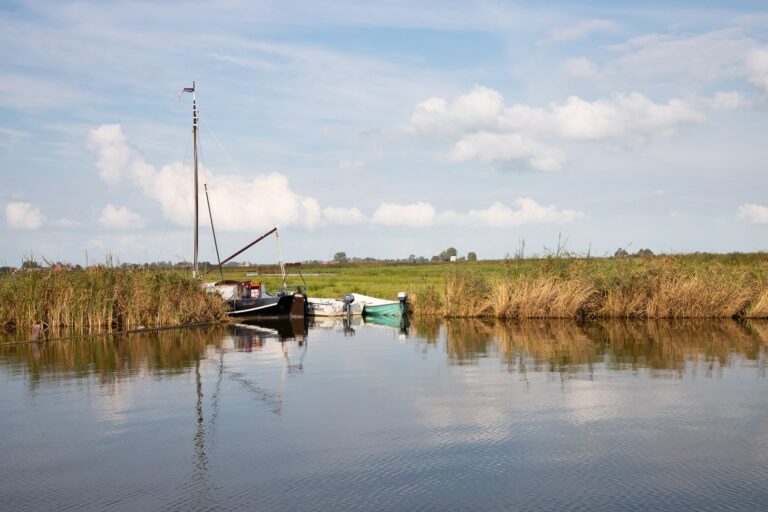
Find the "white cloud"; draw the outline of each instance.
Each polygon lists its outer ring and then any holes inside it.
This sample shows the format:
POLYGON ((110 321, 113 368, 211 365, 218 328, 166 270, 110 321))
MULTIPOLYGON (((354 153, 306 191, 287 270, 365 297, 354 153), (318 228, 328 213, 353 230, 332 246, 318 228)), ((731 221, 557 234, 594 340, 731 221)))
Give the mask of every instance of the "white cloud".
POLYGON ((523 160, 533 169, 545 171, 560 170, 566 159, 564 153, 554 148, 545 146, 526 136, 516 133, 505 134, 482 131, 466 135, 455 144, 449 155, 450 159, 457 161, 477 160, 490 163, 506 163, 514 161, 523 160))
POLYGON ((364 162, 361 160, 341 160, 338 165, 339 170, 344 171, 355 171, 360 169, 364 166, 364 162))
POLYGON ((591 80, 599 77, 599 73, 594 63, 585 57, 567 59, 562 65, 562 69, 566 76, 573 79, 591 80))
MULTIPOLYGON (((322 207, 314 198, 301 196, 292 191, 285 176, 275 173, 250 177, 216 174, 206 169, 201 172, 201 181, 207 182, 217 229, 232 231, 269 228, 275 225, 313 227, 324 225, 359 225, 369 223, 387 226, 429 227, 437 224, 503 227, 531 222, 568 222, 583 217, 582 213, 571 210, 558 210, 553 206, 542 206, 528 198, 516 199, 514 209, 497 202, 484 210, 472 210, 466 213, 448 211, 438 214, 433 205, 423 202, 404 204, 383 201, 369 218, 357 208, 322 207)), ((119 125, 104 125, 90 132, 88 145, 98 153, 98 165, 101 176, 107 181, 116 182, 123 179, 132 182, 147 196, 158 202, 167 218, 179 225, 191 225, 193 217, 191 170, 179 163, 168 164, 158 169, 144 161, 139 154, 128 146, 128 142, 119 125)), ((501 163, 514 158, 524 160, 534 168, 546 170, 559 168, 564 158, 560 152, 518 135, 481 132, 467 137, 457 144, 452 157, 459 160, 479 158, 501 163)), ((102 211, 99 221, 103 226, 115 229, 133 229, 142 225, 140 216, 126 208, 108 204, 102 211)), ((205 222, 207 215, 201 215, 201 223, 205 222)))
POLYGON ((536 170, 555 170, 561 168, 567 158, 563 152, 539 141, 540 138, 580 141, 618 140, 631 143, 673 134, 680 125, 705 121, 704 108, 732 107, 741 100, 733 93, 721 93, 709 101, 672 99, 664 103, 656 103, 640 93, 614 94, 610 98, 588 101, 575 96, 568 97, 563 103, 551 103, 546 109, 522 104, 506 105, 503 96, 497 91, 478 85, 450 103, 442 98, 431 98, 418 104, 411 116, 409 126, 412 133, 440 139, 457 139, 448 158, 459 161, 474 160, 497 163, 523 161, 536 170))
POLYGON ((750 82, 760 88, 765 92, 768 93, 768 47, 761 47, 752 50, 747 57, 747 66, 749 73, 749 78, 750 82))
POLYGON ((430 203, 420 202, 408 204, 384 203, 374 212, 373 219, 376 223, 394 226, 421 227, 430 227, 435 225, 450 226, 461 226, 503 228, 535 223, 552 224, 566 224, 586 217, 585 213, 569 209, 558 210, 554 205, 544 206, 530 198, 519 198, 514 201, 514 206, 510 207, 500 202, 496 202, 484 209, 470 210, 465 213, 450 210, 438 213, 430 203))
POLYGON ((391 226, 431 227, 434 223, 436 218, 436 213, 435 209, 431 204, 424 202, 419 202, 408 204, 403 204, 384 202, 379 207, 373 214, 373 222, 379 224, 391 226))
POLYGON ((88 141, 88 149, 98 152, 98 160, 97 165, 101 177, 106 181, 113 184, 117 182, 124 173, 132 171, 132 166, 140 164, 141 160, 128 145, 127 140, 119 124, 105 124, 89 132, 88 141))
MULTIPOLYGON (((273 226, 300 226, 311 228, 323 221, 321 206, 314 198, 302 196, 292 191, 286 176, 276 173, 253 176, 215 174, 207 169, 201 169, 200 182, 207 183, 216 227, 221 230, 232 231, 267 229, 273 226)), ((191 225, 193 221, 193 186, 191 169, 178 162, 167 164, 158 169, 148 163, 134 150, 130 148, 120 125, 103 125, 89 133, 89 146, 98 153, 98 165, 100 174, 106 181, 114 183, 123 178, 131 180, 145 195, 157 201, 168 219, 179 225, 191 225)), ((200 222, 205 224, 207 215, 201 215, 200 222)))
POLYGON ((137 213, 133 212, 126 207, 117 207, 109 203, 102 210, 98 220, 100 224, 104 227, 111 229, 127 230, 140 228, 144 225, 141 217, 137 213))
POLYGON ((748 203, 739 207, 739 217, 752 223, 757 224, 768 224, 768 207, 752 203, 748 203))
POLYGON ((7 225, 12 229, 17 230, 37 230, 43 225, 44 217, 39 208, 27 202, 9 202, 6 206, 5 212, 7 225))
POLYGON ((356 225, 365 223, 367 220, 366 216, 357 208, 343 208, 327 207, 322 210, 323 218, 328 224, 335 225, 356 225))
POLYGON ((583 140, 596 140, 618 138, 642 138, 657 135, 670 135, 680 124, 704 121, 705 116, 690 101, 673 99, 664 104, 658 104, 639 93, 629 94, 616 94, 608 100, 585 101, 576 96, 569 97, 563 105, 552 104, 549 113, 554 131, 559 136, 566 139, 583 140))
POLYGON ((710 107, 714 110, 728 110, 740 108, 745 106, 749 103, 740 93, 733 91, 729 92, 719 92, 707 100, 710 107))
POLYGON ((572 26, 558 29, 552 32, 549 37, 545 42, 563 42, 581 39, 593 33, 599 33, 614 32, 619 29, 619 25, 615 22, 611 20, 601 19, 594 19, 592 20, 586 20, 572 26))
POLYGON ((495 227, 508 227, 532 223, 566 224, 581 219, 587 216, 582 212, 569 209, 559 210, 553 205, 545 206, 541 205, 531 198, 519 198, 515 200, 516 209, 511 208, 497 201, 485 210, 471 210, 466 214, 471 224, 495 227))
POLYGON ((495 90, 481 86, 476 86, 469 92, 459 96, 450 104, 444 99, 435 97, 430 98, 418 104, 411 116, 409 126, 412 133, 430 136, 437 136, 456 135, 470 131, 487 130, 493 130, 498 128, 498 124, 505 114, 505 108, 503 96, 495 90))

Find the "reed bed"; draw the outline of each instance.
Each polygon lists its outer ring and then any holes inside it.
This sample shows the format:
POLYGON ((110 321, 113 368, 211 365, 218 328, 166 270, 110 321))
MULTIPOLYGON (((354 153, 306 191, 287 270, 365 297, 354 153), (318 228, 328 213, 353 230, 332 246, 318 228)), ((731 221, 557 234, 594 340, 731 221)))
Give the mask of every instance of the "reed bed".
POLYGON ((413 287, 410 291, 413 312, 417 316, 441 318, 459 318, 463 317, 508 319, 533 318, 768 318, 768 287, 765 283, 768 266, 763 260, 753 265, 725 265, 717 261, 707 265, 692 265, 685 258, 659 257, 632 262, 614 262, 581 260, 545 262, 534 268, 523 271, 511 264, 502 275, 485 275, 460 269, 447 274, 442 283, 431 283, 413 287))
POLYGON ((54 333, 65 331, 80 333, 108 332, 131 329, 181 325, 222 320, 226 315, 223 302, 216 296, 204 292, 197 281, 182 272, 100 267, 81 270, 17 272, 0 278, 0 325, 6 330, 26 332, 36 325, 42 326, 54 333))

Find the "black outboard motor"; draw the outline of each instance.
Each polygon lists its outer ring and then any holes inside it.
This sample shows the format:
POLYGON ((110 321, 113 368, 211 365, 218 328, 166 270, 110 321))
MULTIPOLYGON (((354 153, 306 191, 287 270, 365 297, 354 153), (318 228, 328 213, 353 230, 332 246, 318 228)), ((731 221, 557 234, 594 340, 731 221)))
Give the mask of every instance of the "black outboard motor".
POLYGON ((351 305, 354 301, 354 297, 350 294, 345 294, 342 299, 342 300, 344 304, 344 312, 345 312, 348 319, 351 318, 352 314, 352 310, 351 305))
POLYGON ((398 295, 398 299, 400 303, 400 310, 402 315, 405 316, 408 312, 408 296, 407 292, 399 292, 398 295))

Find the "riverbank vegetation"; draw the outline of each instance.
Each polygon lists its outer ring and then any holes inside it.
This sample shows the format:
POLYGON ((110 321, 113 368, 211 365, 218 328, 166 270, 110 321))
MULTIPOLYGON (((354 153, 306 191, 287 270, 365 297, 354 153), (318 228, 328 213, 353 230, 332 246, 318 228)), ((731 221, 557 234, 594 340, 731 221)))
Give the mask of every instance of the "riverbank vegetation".
MULTIPOLYGON (((417 264, 338 264, 301 266, 304 282, 297 274, 288 278, 295 284, 306 283, 310 297, 339 297, 346 293, 359 293, 394 299, 398 291, 409 291, 414 314, 418 316, 444 318, 472 317, 505 318, 768 318, 768 253, 745 254, 701 254, 597 258, 552 256, 540 258, 515 258, 493 261, 470 261, 417 264)), ((245 269, 228 269, 227 277, 241 279, 248 273, 253 280, 262 280, 271 288, 279 287, 278 269, 272 265, 245 269)))
MULTIPOLYGON (((346 263, 307 265, 289 268, 289 284, 306 285, 310 297, 340 297, 349 292, 394 299, 399 291, 409 291, 414 317, 433 318, 644 318, 768 318, 768 253, 718 255, 704 254, 596 258, 555 256, 538 258, 427 263, 346 263)), ((42 268, 0 273, 0 328, 27 333, 36 325, 49 329, 49 335, 57 330, 91 333, 220 321, 226 319, 225 304, 217 295, 205 293, 187 271, 106 266, 61 270, 42 268)), ((271 290, 279 289, 281 280, 277 266, 226 268, 225 278, 261 281, 271 290)))
POLYGON ((219 297, 206 293, 190 275, 182 271, 160 271, 99 266, 86 269, 60 270, 43 269, 16 272, 0 276, 0 325, 6 330, 16 330, 23 334, 31 332, 33 326, 40 326, 52 333, 64 331, 90 333, 171 326, 223 320, 226 316, 224 304, 219 297))

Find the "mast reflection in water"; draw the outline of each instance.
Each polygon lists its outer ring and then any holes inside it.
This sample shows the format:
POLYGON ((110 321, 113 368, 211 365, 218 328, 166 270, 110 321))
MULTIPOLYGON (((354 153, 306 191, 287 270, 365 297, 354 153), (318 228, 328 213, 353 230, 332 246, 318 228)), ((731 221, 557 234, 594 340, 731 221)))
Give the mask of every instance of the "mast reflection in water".
POLYGON ((4 464, 0 466, 0 496, 8 510, 73 509, 158 509, 363 510, 464 509, 481 510, 648 509, 659 510, 722 509, 759 510, 768 500, 768 399, 766 373, 767 323, 680 321, 574 323, 555 321, 501 323, 478 321, 376 323, 355 318, 305 320, 31 343, 0 345, 0 424, 4 464))

